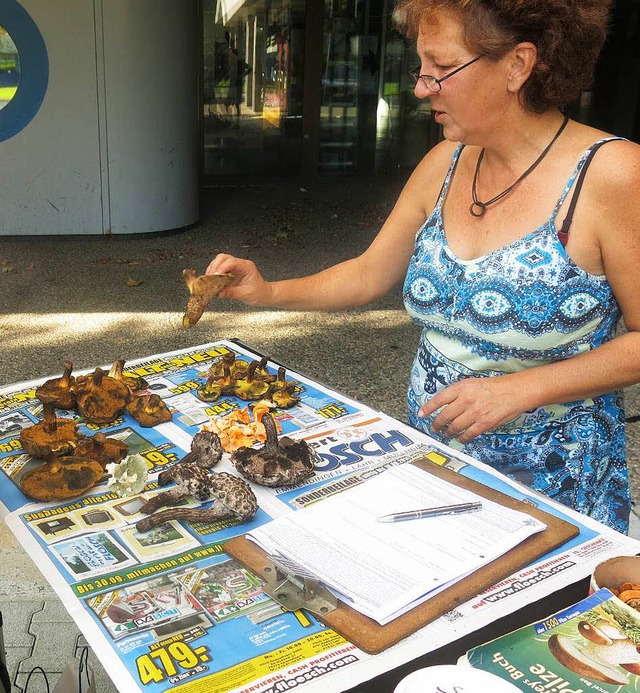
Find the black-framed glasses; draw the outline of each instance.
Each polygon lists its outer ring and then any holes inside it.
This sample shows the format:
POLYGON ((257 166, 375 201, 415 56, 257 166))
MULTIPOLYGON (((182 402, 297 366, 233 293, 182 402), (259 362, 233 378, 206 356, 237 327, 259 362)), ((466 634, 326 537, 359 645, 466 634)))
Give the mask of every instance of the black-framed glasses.
POLYGON ((483 57, 483 55, 479 55, 466 63, 446 74, 440 78, 430 75, 426 75, 420 74, 421 65, 409 71, 409 73, 414 79, 416 83, 421 79, 427 88, 434 93, 440 92, 442 82, 463 70, 483 57))

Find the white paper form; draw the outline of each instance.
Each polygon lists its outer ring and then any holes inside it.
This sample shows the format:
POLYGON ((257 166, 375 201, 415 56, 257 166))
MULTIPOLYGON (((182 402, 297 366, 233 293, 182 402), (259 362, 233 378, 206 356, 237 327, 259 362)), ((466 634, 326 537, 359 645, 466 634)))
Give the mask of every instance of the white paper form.
POLYGON ((312 506, 270 522, 246 535, 274 557, 283 556, 317 577, 347 603, 383 625, 457 580, 499 557, 528 537, 546 528, 545 524, 530 516, 507 508, 436 477, 413 465, 402 465, 388 470, 361 485, 312 506), (473 513, 426 518, 396 523, 380 523, 377 518, 389 513, 482 500, 482 510, 473 513))

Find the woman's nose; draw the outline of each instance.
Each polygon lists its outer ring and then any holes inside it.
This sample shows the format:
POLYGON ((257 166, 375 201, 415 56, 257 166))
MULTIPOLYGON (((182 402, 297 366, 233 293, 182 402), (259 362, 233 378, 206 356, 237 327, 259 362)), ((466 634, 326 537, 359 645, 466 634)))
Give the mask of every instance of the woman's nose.
POLYGON ((414 90, 414 94, 417 98, 421 100, 430 97, 433 92, 427 87, 422 78, 418 78, 415 85, 414 90))

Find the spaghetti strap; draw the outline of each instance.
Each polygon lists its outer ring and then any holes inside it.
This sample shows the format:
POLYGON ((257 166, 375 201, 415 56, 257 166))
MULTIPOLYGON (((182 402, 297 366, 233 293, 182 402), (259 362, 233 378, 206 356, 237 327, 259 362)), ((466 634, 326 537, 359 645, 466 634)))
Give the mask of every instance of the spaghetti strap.
POLYGON ((454 153, 446 176, 441 187, 434 210, 441 208, 454 172, 458 163, 460 155, 465 146, 464 144, 459 144, 454 153))
POLYGON ((554 209, 550 220, 554 223, 558 212, 575 182, 575 189, 572 196, 567 214, 560 228, 557 232, 558 239, 563 246, 566 246, 569 237, 569 233, 575 209, 588 168, 594 156, 600 147, 608 142, 625 139, 620 137, 610 137, 598 141, 588 148, 581 158, 577 165, 559 199, 554 209))

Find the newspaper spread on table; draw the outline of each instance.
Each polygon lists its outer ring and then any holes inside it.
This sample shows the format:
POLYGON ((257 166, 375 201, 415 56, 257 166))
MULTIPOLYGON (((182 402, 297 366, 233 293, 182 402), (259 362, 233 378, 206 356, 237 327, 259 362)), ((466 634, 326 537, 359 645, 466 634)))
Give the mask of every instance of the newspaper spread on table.
MULTIPOLYGON (((318 455, 314 475, 298 487, 269 488, 253 486, 261 508, 251 522, 239 525, 232 520, 192 524, 175 520, 144 534, 135 529, 144 500, 157 492, 156 474, 187 454, 192 437, 207 423, 247 404, 229 396, 208 405, 193 396, 211 366, 231 350, 247 361, 258 356, 248 348, 227 340, 128 362, 125 372, 145 377, 149 391, 159 393, 173 412, 171 423, 144 429, 126 415, 106 426, 78 423, 85 436, 99 431, 127 442, 129 453, 140 453, 150 469, 150 482, 138 496, 123 498, 110 491, 104 481, 83 496, 64 503, 32 504, 18 488, 20 476, 36 464, 21 450, 19 430, 38 421, 42 410, 35 396, 35 386, 46 379, 11 386, 0 390, 0 495, 9 527, 54 588, 120 691, 202 693, 244 692, 279 693, 297 688, 312 693, 344 690, 445 645, 589 574, 597 563, 613 555, 640 553, 640 543, 563 507, 511 481, 486 466, 381 413, 377 412, 290 370, 287 377, 298 381, 301 403, 287 410, 274 410, 283 432, 293 438, 304 438, 318 455), (305 611, 285 612, 261 590, 261 580, 223 552, 226 540, 360 484, 390 468, 423 457, 574 523, 580 530, 579 536, 446 614, 380 655, 367 655, 305 611)), ((235 472, 227 454, 214 471, 235 472)))

